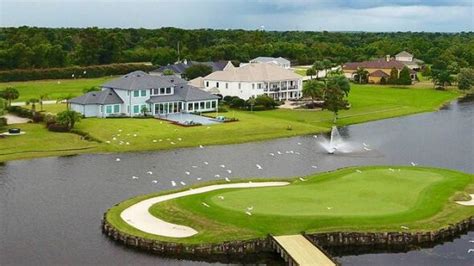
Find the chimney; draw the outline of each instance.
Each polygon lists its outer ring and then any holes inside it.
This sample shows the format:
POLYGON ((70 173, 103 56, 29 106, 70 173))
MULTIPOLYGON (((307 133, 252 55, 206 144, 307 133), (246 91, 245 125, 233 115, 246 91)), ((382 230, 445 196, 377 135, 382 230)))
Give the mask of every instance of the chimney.
POLYGON ((390 55, 386 55, 386 61, 389 62, 390 60, 390 55))

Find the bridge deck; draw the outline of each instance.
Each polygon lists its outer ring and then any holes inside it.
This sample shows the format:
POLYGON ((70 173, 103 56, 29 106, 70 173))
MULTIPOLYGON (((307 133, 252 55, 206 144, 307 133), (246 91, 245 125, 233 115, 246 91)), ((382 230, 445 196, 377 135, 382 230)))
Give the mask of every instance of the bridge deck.
POLYGON ((273 236, 274 240, 290 255, 296 264, 303 266, 311 265, 326 266, 333 266, 337 265, 320 250, 302 235, 287 235, 285 236, 273 236))

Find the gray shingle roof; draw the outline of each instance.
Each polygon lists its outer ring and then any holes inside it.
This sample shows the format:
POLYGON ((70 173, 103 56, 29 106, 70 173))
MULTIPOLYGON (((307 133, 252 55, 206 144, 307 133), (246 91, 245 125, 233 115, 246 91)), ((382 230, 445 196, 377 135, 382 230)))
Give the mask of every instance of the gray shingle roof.
POLYGON ((194 65, 203 64, 211 67, 213 72, 215 71, 219 71, 223 70, 226 65, 227 65, 228 61, 220 60, 222 61, 210 62, 209 62, 187 61, 186 64, 183 62, 178 63, 161 67, 151 72, 162 72, 167 69, 171 70, 176 74, 183 74, 187 68, 194 65))
POLYGON ((82 105, 86 105, 103 104, 101 105, 110 104, 119 104, 123 103, 123 101, 113 90, 109 89, 105 89, 101 91, 96 91, 90 92, 78 97, 69 100, 70 103, 78 104, 82 105))
POLYGON ((177 85, 174 89, 174 95, 158 96, 153 96, 146 102, 149 103, 169 102, 174 101, 187 101, 185 102, 191 101, 208 100, 219 99, 219 97, 192 86, 184 84, 180 84, 182 85, 177 85))
POLYGON ((150 75, 142 71, 135 71, 125 75, 121 77, 110 81, 102 85, 102 87, 107 88, 119 89, 126 90, 139 90, 148 89, 161 88, 172 87, 175 83, 171 83, 169 79, 161 76, 156 76, 150 75))

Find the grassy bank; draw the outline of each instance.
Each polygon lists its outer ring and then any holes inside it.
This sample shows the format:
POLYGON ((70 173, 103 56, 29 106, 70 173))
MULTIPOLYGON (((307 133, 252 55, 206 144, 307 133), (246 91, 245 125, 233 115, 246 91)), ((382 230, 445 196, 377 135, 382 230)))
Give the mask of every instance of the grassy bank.
POLYGON ((296 178, 288 186, 245 189, 222 189, 175 199, 153 205, 150 209, 150 213, 166 221, 192 227, 200 233, 188 238, 174 239, 144 233, 126 224, 119 216, 122 211, 133 204, 159 194, 147 195, 128 200, 111 208, 107 214, 107 220, 122 232, 147 238, 184 243, 214 243, 229 240, 240 240, 264 237, 268 234, 280 235, 285 234, 294 234, 302 232, 355 231, 400 231, 402 226, 407 226, 409 231, 422 231, 435 230, 474 215, 474 208, 458 205, 453 201, 464 199, 467 192, 474 193, 474 175, 444 169, 417 167, 381 167, 348 168, 336 171, 308 176, 301 180, 296 178), (251 215, 245 213, 252 206, 251 215), (211 207, 203 206, 203 202, 211 207))
MULTIPOLYGON (((64 138, 68 139, 71 134, 51 133, 44 130, 42 125, 27 125, 31 134, 15 137, 0 139, 0 161, 56 155, 62 154, 51 151, 50 146, 59 146, 65 149, 94 146, 94 149, 78 150, 77 153, 92 152, 115 152, 161 150, 182 147, 193 147, 201 145, 210 145, 238 143, 317 133, 329 130, 332 124, 332 113, 327 111, 309 110, 296 110, 279 109, 268 111, 257 112, 239 111, 229 111, 223 115, 238 118, 238 122, 186 128, 154 119, 133 119, 129 118, 113 119, 86 118, 77 124, 77 129, 86 132, 103 143, 91 143, 84 140, 80 140, 72 145, 70 141, 62 142, 64 138), (17 146, 24 146, 23 153, 18 153, 17 146), (25 147, 22 142, 31 143, 25 147)), ((460 95, 454 91, 438 91, 430 89, 414 89, 364 85, 353 85, 350 97, 351 109, 340 112, 338 125, 346 125, 422 112, 437 110, 442 104, 454 99, 460 95)), ((43 106, 46 111, 57 112, 65 109, 63 104, 43 106)))

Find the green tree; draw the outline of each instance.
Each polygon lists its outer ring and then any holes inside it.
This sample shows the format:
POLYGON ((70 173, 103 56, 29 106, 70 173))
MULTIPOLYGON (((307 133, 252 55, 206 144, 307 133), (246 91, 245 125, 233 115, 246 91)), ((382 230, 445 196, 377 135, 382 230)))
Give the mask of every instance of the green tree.
POLYGON ((74 111, 66 110, 68 111, 63 111, 57 114, 56 121, 58 123, 66 127, 70 130, 70 129, 74 128, 75 124, 80 121, 82 116, 80 113, 74 111))
POLYGON ((347 97, 350 91, 350 86, 349 82, 346 78, 342 76, 334 77, 329 78, 326 84, 324 95, 324 104, 323 108, 333 112, 334 114, 334 118, 333 122, 336 123, 339 111, 341 110, 348 109, 348 102, 347 97))
POLYGON ((313 68, 311 67, 307 69, 306 72, 306 76, 310 76, 310 79, 313 79, 313 76, 317 74, 316 70, 313 68))
POLYGON ((448 71, 444 70, 433 70, 432 73, 432 81, 436 87, 439 87, 444 89, 446 85, 451 85, 453 81, 453 78, 448 71))
POLYGON ((273 98, 272 98, 267 95, 260 95, 256 97, 255 101, 255 105, 258 106, 262 106, 266 109, 273 109, 278 105, 273 98))
POLYGON ((355 74, 355 78, 358 82, 359 84, 366 83, 367 83, 369 72, 364 68, 360 67, 356 70, 355 74))
POLYGON ((212 73, 212 69, 210 66, 202 64, 195 64, 186 69, 184 73, 185 77, 189 80, 199 77, 204 77, 212 73))
POLYGON ((316 72, 316 78, 319 79, 319 72, 320 72, 325 69, 325 66, 322 61, 315 61, 312 67, 316 72))
POLYGON ((19 98, 19 94, 20 95, 18 90, 12 87, 7 87, 7 88, 0 92, 0 97, 8 101, 8 106, 11 106, 11 102, 14 100, 19 98))
POLYGON ((311 97, 313 103, 315 99, 321 99, 323 96, 325 85, 324 83, 316 80, 309 80, 304 83, 302 92, 304 97, 311 97))
POLYGON ((163 66, 174 63, 177 60, 178 56, 176 50, 166 47, 162 47, 157 49, 156 49, 153 57, 152 62, 154 65, 163 66))
POLYGON ((40 100, 36 98, 33 98, 29 99, 27 102, 26 100, 26 105, 31 105, 31 109, 34 114, 36 111, 36 104, 40 102, 40 100))
POLYGON ((410 70, 409 68, 405 66, 400 72, 400 75, 397 84, 404 85, 411 85, 412 83, 412 81, 410 75, 410 70))
POLYGON ((447 71, 452 75, 458 74, 460 71, 460 67, 458 63, 457 62, 454 62, 450 63, 447 67, 447 71))
POLYGON ((472 68, 462 68, 460 71, 459 75, 458 73, 458 87, 460 90, 467 91, 472 90, 470 89, 474 87, 474 69, 472 68))
POLYGON ((430 77, 432 72, 431 71, 431 67, 429 66, 425 66, 422 70, 421 74, 422 74, 423 77, 430 77))
POLYGON ((325 78, 327 78, 328 74, 328 73, 331 69, 333 65, 333 64, 330 60, 326 59, 325 58, 322 62, 322 65, 325 72, 325 78))
POLYGON ((146 116, 149 111, 148 107, 147 106, 143 106, 141 109, 141 111, 144 117, 145 116, 146 116))
POLYGON ((398 82, 398 72, 397 68, 394 67, 391 69, 390 76, 388 79, 387 83, 390 84, 397 84, 398 82))

